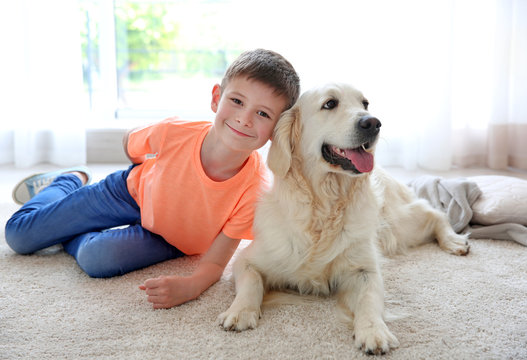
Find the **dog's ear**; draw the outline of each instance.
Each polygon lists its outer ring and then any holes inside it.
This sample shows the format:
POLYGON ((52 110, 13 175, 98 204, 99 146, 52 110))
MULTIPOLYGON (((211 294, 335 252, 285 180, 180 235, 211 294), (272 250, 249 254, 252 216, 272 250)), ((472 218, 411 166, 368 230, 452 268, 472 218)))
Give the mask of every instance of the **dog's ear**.
POLYGON ((269 167, 275 176, 284 177, 290 169, 292 161, 292 156, 300 134, 300 129, 299 112, 298 107, 295 106, 282 114, 274 129, 271 146, 269 150, 267 161, 269 167))

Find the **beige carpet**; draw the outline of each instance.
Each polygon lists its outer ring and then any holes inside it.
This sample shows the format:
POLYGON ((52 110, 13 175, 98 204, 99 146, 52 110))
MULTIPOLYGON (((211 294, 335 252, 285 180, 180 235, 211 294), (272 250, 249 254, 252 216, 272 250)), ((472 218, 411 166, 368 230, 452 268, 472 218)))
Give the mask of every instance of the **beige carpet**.
MULTIPOLYGON (((110 279, 92 279, 81 272, 73 259, 58 247, 29 256, 17 256, 5 244, 3 229, 8 216, 18 207, 11 204, 0 204, 0 359, 342 359, 369 358, 353 348, 351 332, 336 320, 333 299, 321 299, 305 305, 285 305, 266 309, 258 329, 241 333, 225 332, 216 325, 216 316, 228 307, 234 296, 234 287, 228 278, 230 267, 226 271, 223 279, 208 290, 196 301, 168 310, 152 310, 137 286, 145 279, 163 274, 191 272, 197 261, 196 257, 174 260, 123 276, 110 279)), ((527 359, 527 248, 512 242, 473 240, 469 257, 456 257, 443 252, 434 244, 423 246, 404 256, 389 259, 384 266, 387 307, 391 312, 409 315, 388 324, 402 345, 384 358, 393 359, 527 359)))

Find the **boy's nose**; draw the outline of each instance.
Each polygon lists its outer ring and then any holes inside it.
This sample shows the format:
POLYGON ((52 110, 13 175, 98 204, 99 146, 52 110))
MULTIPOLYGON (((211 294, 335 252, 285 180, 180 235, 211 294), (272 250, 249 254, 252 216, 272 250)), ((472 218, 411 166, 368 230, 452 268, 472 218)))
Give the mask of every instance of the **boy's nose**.
POLYGON ((251 114, 248 112, 242 112, 238 114, 237 121, 241 124, 245 126, 250 126, 252 125, 252 121, 251 114))

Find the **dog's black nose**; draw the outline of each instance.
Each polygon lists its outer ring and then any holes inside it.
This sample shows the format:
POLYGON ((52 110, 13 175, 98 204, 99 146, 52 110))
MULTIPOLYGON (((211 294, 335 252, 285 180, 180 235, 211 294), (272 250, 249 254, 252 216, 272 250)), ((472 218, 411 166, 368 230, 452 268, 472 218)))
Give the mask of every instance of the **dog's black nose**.
POLYGON ((373 134, 377 134, 382 124, 381 123, 377 118, 370 115, 365 115, 360 118, 358 122, 358 126, 363 130, 370 132, 373 134))

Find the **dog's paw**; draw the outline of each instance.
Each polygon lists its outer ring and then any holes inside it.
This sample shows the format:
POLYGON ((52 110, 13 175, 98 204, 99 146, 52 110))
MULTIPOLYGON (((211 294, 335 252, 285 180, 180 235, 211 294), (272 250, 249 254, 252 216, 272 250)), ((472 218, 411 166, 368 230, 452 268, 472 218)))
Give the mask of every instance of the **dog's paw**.
POLYGON ((373 324, 364 328, 355 329, 355 346, 369 355, 383 355, 391 349, 399 346, 399 343, 397 339, 390 331, 384 322, 373 324))
POLYGON ((452 254, 460 256, 464 256, 468 254, 470 249, 470 246, 467 240, 466 236, 457 235, 451 236, 444 240, 440 243, 440 247, 444 250, 452 254))
POLYGON ((255 309, 250 309, 246 308, 239 311, 229 309, 218 316, 218 322, 221 327, 226 330, 231 331, 243 331, 249 329, 253 329, 257 327, 258 321, 260 317, 260 311, 255 309))

